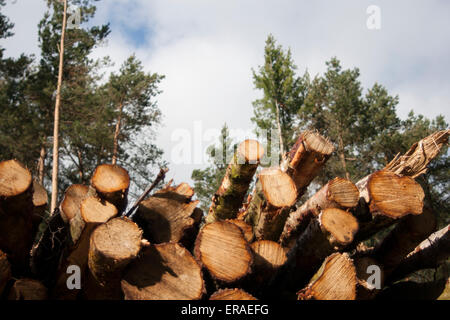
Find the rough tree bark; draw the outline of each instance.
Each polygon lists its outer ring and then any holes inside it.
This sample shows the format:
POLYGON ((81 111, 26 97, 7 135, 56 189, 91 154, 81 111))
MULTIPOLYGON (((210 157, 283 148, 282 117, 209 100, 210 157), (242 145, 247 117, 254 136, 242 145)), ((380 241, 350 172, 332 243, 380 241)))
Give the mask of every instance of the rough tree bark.
POLYGON ((239 210, 242 205, 250 184, 259 164, 260 160, 264 154, 264 149, 256 140, 247 140, 240 144, 231 162, 228 166, 222 182, 218 190, 213 197, 209 212, 206 218, 206 224, 220 220, 235 219, 239 210))
POLYGON ((8 300, 31 300, 40 301, 47 300, 48 296, 48 289, 40 282, 36 280, 30 279, 20 279, 15 282, 9 293, 8 300))
POLYGON ((11 272, 11 267, 9 262, 5 253, 3 253, 0 249, 0 297, 1 297, 5 288, 10 280, 12 275, 11 272))
POLYGON ((178 244, 172 243, 154 245, 145 248, 138 259, 131 263, 121 283, 122 289, 126 300, 200 300, 205 293, 205 288, 201 268, 189 252, 184 248, 178 244))
POLYGON ((322 210, 333 208, 346 209, 356 207, 359 199, 359 191, 355 185, 350 181, 342 178, 335 178, 322 188, 313 196, 295 211, 291 212, 286 222, 282 233, 279 240, 284 248, 291 249, 298 237, 302 234, 309 224, 311 220, 318 216, 322 210))

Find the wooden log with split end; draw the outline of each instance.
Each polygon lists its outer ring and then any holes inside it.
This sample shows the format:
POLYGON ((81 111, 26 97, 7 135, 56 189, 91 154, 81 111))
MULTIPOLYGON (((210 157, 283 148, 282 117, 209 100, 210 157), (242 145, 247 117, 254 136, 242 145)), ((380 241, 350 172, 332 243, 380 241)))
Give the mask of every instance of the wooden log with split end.
POLYGON ((90 242, 88 260, 89 271, 91 276, 85 293, 87 300, 97 300, 114 299, 118 300, 122 298, 121 283, 123 272, 127 265, 136 258, 141 248, 142 232, 136 224, 127 218, 115 218, 95 229, 90 238, 90 242))
POLYGON ((238 212, 242 205, 254 175, 264 154, 264 149, 256 140, 247 140, 240 144, 235 154, 227 168, 225 175, 219 188, 212 198, 212 203, 205 221, 209 223, 221 220, 233 219, 237 217, 238 212))
POLYGON ((142 250, 139 258, 130 264, 121 282, 122 291, 126 300, 198 300, 202 298, 205 293, 205 288, 201 268, 190 253, 184 248, 178 244, 172 243, 152 245, 142 250))
POLYGON ((329 140, 318 133, 313 131, 306 131, 300 135, 294 146, 281 166, 282 171, 291 176, 296 186, 297 194, 297 199, 299 199, 305 192, 308 186, 317 175, 331 156, 334 151, 334 146, 329 140))
POLYGON ((19 162, 15 160, 6 161, 0 162, 0 250, 7 254, 13 270, 13 274, 25 274, 29 269, 29 262, 30 252, 34 238, 33 231, 33 186, 31 172, 19 162))
POLYGON ((97 167, 93 174, 91 181, 91 186, 96 190, 97 194, 100 198, 109 202, 116 206, 119 211, 119 214, 123 212, 126 208, 128 201, 127 195, 130 184, 130 178, 128 172, 123 168, 117 165, 104 164, 97 167))
POLYGON ((203 214, 201 210, 196 208, 199 202, 198 200, 192 201, 194 191, 187 183, 183 183, 177 186, 167 186, 142 202, 133 218, 133 219, 144 232, 144 237, 153 244, 164 243, 169 242, 182 243, 185 247, 190 248, 194 241, 203 214))
POLYGON ((251 268, 253 260, 253 256, 250 247, 247 242, 242 231, 239 227, 232 223, 224 221, 218 221, 213 223, 208 224, 200 231, 196 240, 194 252, 197 260, 209 273, 213 279, 228 284, 235 283, 247 276, 251 272, 251 268))
POLYGON ((48 289, 40 282, 36 280, 30 279, 20 279, 15 281, 9 293, 8 300, 29 300, 42 301, 48 299, 48 289))
POLYGON ((110 220, 118 215, 118 211, 116 207, 110 203, 99 199, 95 197, 89 197, 81 202, 80 209, 80 216, 79 220, 75 217, 71 219, 72 238, 77 240, 68 250, 67 257, 63 263, 57 277, 57 282, 52 296, 57 299, 75 299, 80 290, 76 289, 72 290, 68 289, 66 282, 69 276, 66 269, 70 266, 76 266, 80 268, 83 284, 86 280, 85 271, 87 266, 90 237, 96 227, 110 220))
POLYGON ((5 253, 3 253, 0 249, 0 297, 1 297, 3 293, 5 288, 10 280, 12 275, 11 272, 11 267, 9 262, 5 253))
POLYGON ((421 269, 436 268, 450 257, 450 225, 447 226, 429 236, 428 238, 421 243, 410 253, 405 257, 397 267, 389 276, 387 279, 387 284, 404 278, 410 274, 421 269))
POLYGON ((355 238, 355 243, 365 240, 369 238, 382 229, 388 227, 408 215, 419 215, 422 213, 424 204, 424 192, 421 186, 412 178, 398 175, 389 171, 383 170, 374 173, 359 181, 356 185, 360 192, 360 200, 358 205, 354 212, 360 224, 360 228, 358 233, 355 238))
POLYGON ((296 210, 290 213, 285 225, 279 241, 283 247, 290 249, 295 243, 298 237, 305 231, 311 220, 317 217, 320 213, 323 210, 331 208, 347 209, 356 207, 359 199, 359 191, 355 185, 349 180, 340 178, 335 178, 318 191, 318 192, 296 210))
POLYGON ((60 214, 64 221, 69 222, 73 218, 79 214, 81 202, 87 197, 88 197, 88 193, 89 187, 84 185, 75 184, 70 186, 64 193, 64 197, 60 204, 60 214))
POLYGON ((290 176, 278 168, 269 168, 261 171, 258 177, 255 188, 252 195, 245 219, 248 224, 252 225, 254 234, 256 240, 270 240, 277 241, 283 229, 284 224, 292 206, 295 204, 297 197, 297 190, 294 182, 290 176))
POLYGON ((210 296, 209 300, 219 300, 226 301, 224 300, 246 301, 259 300, 243 290, 238 288, 233 288, 235 289, 222 289, 217 291, 210 296))
POLYGON ((357 280, 355 267, 353 262, 346 253, 335 253, 326 258, 323 264, 311 280, 308 286, 297 293, 299 300, 355 300, 356 296, 357 280))

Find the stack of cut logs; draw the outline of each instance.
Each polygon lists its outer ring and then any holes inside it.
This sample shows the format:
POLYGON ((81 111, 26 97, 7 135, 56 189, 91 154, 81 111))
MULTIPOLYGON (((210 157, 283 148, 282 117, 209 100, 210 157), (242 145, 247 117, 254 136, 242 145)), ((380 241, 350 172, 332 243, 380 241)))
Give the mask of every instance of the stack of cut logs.
POLYGON ((448 282, 447 260, 450 254, 450 225, 438 231, 435 216, 427 203, 424 191, 415 178, 426 172, 428 165, 448 143, 450 129, 433 134, 414 144, 406 154, 399 155, 382 170, 373 173, 356 183, 339 177, 330 181, 306 201, 299 201, 335 151, 333 144, 317 132, 303 132, 280 166, 257 170, 265 151, 257 141, 247 140, 239 146, 207 213, 200 210, 192 188, 187 184, 173 185, 173 180, 140 202, 133 215, 125 214, 130 178, 127 171, 120 166, 104 164, 96 168, 89 185, 72 185, 66 190, 57 210, 46 217, 47 193, 33 178, 29 170, 16 160, 0 161, 0 299, 25 300, 61 299, 76 300, 122 299, 133 300, 199 300, 311 299, 322 300, 384 299, 411 297, 416 287, 422 298, 437 298, 448 282), (434 283, 421 283, 404 280, 419 269, 436 269, 434 283), (364 241, 387 228, 386 236, 373 247, 364 246, 364 241), (256 174, 254 189, 248 190, 256 174))

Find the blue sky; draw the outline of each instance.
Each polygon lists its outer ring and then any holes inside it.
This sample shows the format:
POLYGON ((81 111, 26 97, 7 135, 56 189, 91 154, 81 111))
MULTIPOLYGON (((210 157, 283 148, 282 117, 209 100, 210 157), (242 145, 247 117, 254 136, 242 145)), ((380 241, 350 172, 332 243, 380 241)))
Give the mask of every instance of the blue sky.
MULTIPOLYGON (((99 48, 93 55, 98 57, 109 55, 116 64, 115 69, 134 52, 149 71, 167 75, 161 86, 163 92, 157 100, 164 115, 164 125, 159 132, 158 143, 165 151, 167 160, 171 159, 171 152, 180 141, 174 141, 172 134, 178 130, 193 133, 195 124, 201 123, 203 130, 218 129, 226 122, 232 130, 251 131, 252 101, 260 95, 253 88, 251 69, 263 63, 264 40, 271 32, 284 47, 290 47, 299 72, 307 70, 313 75, 325 71, 325 61, 336 55, 345 68, 360 67, 362 86, 367 89, 377 82, 386 86, 392 95, 400 95, 398 113, 403 119, 411 109, 432 118, 442 113, 450 121, 450 1, 399 0, 395 1, 356 0, 336 1, 328 0, 306 1, 265 1, 150 0, 103 0, 98 3, 97 23, 111 23, 112 32, 107 47, 99 48), (369 30, 366 25, 368 17, 366 10, 370 5, 377 5, 381 11, 381 30, 369 30)), ((36 26, 45 10, 45 0, 17 0, 17 4, 8 4, 4 11, 16 24, 16 36, 5 41, 6 53, 15 57, 22 52, 38 53, 36 26)), ((201 161, 195 164, 171 164, 171 176, 178 182, 189 181, 192 169, 205 167, 201 161)), ((200 148, 204 149, 215 139, 205 132, 200 148)), ((237 139, 245 138, 241 134, 237 139)))

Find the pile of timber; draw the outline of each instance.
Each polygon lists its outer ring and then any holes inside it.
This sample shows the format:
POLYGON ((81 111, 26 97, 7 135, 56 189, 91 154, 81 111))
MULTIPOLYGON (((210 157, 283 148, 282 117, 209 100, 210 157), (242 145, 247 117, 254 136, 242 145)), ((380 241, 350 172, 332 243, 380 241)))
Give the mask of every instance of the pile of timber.
POLYGON ((339 177, 328 182, 306 201, 300 200, 333 153, 334 145, 317 132, 309 131, 302 133, 280 167, 258 168, 265 151, 256 140, 246 140, 239 146, 227 169, 220 187, 213 196, 209 211, 204 214, 195 198, 195 190, 185 183, 174 185, 172 180, 152 194, 147 195, 164 176, 165 170, 127 213, 128 193, 131 181, 126 169, 116 165, 103 164, 97 167, 92 176, 90 185, 72 185, 66 190, 55 212, 48 214, 46 189, 34 180, 29 170, 16 160, 0 162, 0 299, 19 300, 243 300, 272 299, 325 300, 388 299, 408 297, 417 292, 416 298, 438 298, 448 280, 448 258, 450 254, 450 225, 438 231, 435 215, 426 203, 424 190, 415 179, 427 171, 427 166, 448 143, 450 130, 435 133, 414 144, 406 154, 397 156, 383 169, 355 182, 339 177), (408 280, 409 275, 423 269, 436 269, 436 281, 429 283, 416 283, 408 280), (389 227, 389 231, 375 247, 366 247, 364 242, 389 227))

